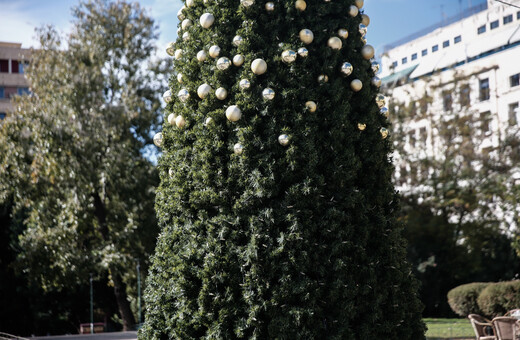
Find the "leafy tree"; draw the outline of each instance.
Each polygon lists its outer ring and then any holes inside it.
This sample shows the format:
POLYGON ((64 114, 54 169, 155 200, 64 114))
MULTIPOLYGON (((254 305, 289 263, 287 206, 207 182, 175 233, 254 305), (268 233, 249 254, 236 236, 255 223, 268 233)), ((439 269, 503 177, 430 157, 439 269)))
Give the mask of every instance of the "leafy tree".
POLYGON ((135 286, 135 266, 137 258, 146 259, 155 242, 156 226, 153 209, 154 187, 157 183, 156 169, 142 154, 151 144, 151 133, 160 120, 157 93, 161 92, 160 75, 167 64, 152 62, 156 32, 153 21, 137 4, 96 0, 81 3, 73 9, 74 18, 72 32, 64 41, 52 26, 36 30, 41 47, 33 52, 27 74, 33 94, 16 99, 16 112, 8 117, 0 128, 0 202, 12 197, 14 213, 23 210, 26 215, 24 222, 25 229, 20 236, 19 268, 47 291, 66 289, 75 285, 88 285, 90 272, 99 278, 108 277, 114 292, 124 329, 133 328, 135 320, 127 293, 128 285, 135 286))
POLYGON ((396 220, 398 200, 391 181, 392 165, 388 156, 391 146, 384 129, 389 125, 375 101, 378 90, 371 63, 371 46, 364 47, 362 17, 357 8, 363 1, 318 2, 286 1, 265 4, 249 0, 189 1, 179 15, 183 19, 181 36, 176 43, 175 77, 170 80, 171 93, 180 94, 166 106, 170 116, 157 140, 164 152, 159 162, 161 182, 155 202, 161 229, 147 284, 147 316, 138 336, 143 339, 268 339, 424 339, 424 328, 420 316, 420 305, 415 295, 415 281, 406 262, 401 226, 396 220))

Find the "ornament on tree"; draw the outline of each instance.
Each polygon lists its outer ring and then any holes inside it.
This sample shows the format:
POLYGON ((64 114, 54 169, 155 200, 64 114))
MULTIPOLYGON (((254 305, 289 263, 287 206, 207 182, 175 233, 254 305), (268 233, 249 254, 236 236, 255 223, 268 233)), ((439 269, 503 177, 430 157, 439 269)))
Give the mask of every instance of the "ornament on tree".
POLYGON ((322 74, 318 76, 318 79, 317 79, 320 84, 324 84, 324 83, 328 82, 329 79, 327 75, 323 74, 322 74))
POLYGON ((359 33, 364 37, 367 33, 367 26, 361 23, 360 25, 359 23, 359 33))
POLYGON ((389 133, 387 129, 385 128, 381 128, 380 131, 382 138, 382 139, 386 139, 388 137, 389 133))
POLYGON ((362 8, 364 4, 364 0, 355 0, 355 4, 358 9, 361 9, 362 8))
POLYGON ((237 155, 241 155, 243 152, 244 148, 242 144, 238 143, 237 142, 234 146, 234 153, 237 155))
POLYGON ((289 135, 283 134, 278 137, 278 143, 279 141, 280 145, 285 146, 289 145, 290 141, 289 135))
POLYGON ((362 80, 356 79, 352 80, 352 81, 350 85, 352 90, 356 92, 358 92, 362 89, 363 85, 361 81, 362 80))
POLYGON ((173 56, 175 55, 175 42, 170 42, 167 46, 166 51, 168 55, 173 56))
POLYGON ((222 57, 217 60, 217 68, 220 70, 224 70, 228 69, 231 65, 231 61, 226 57, 222 57))
POLYGON ((352 17, 354 17, 358 15, 359 13, 359 9, 355 5, 351 5, 353 6, 350 6, 348 14, 352 17))
POLYGON ((309 44, 313 42, 314 36, 313 32, 309 29, 302 29, 299 33, 299 37, 302 42, 306 44, 309 44))
POLYGON ((270 100, 274 99, 275 95, 275 91, 270 88, 265 88, 262 92, 262 97, 266 100, 270 100))
POLYGON ((267 64, 263 59, 257 58, 259 59, 255 59, 251 64, 251 70, 252 70, 254 74, 261 75, 265 73, 267 69, 267 64))
POLYGON ((163 100, 167 103, 169 103, 172 99, 172 95, 170 90, 166 90, 168 91, 164 92, 163 96, 163 100))
POLYGON ((371 64, 371 68, 374 74, 375 74, 379 73, 380 69, 380 64, 378 62, 374 61, 371 64))
POLYGON ((251 84, 249 80, 247 79, 243 79, 239 82, 239 86, 241 90, 246 90, 250 88, 251 84))
POLYGON ((177 75, 177 80, 179 83, 183 83, 183 75, 184 74, 180 73, 178 74, 177 75))
POLYGON ((183 116, 181 115, 180 115, 176 117, 175 122, 176 126, 179 128, 183 128, 186 124, 186 122, 183 116))
POLYGON ((214 45, 210 47, 209 52, 210 57, 215 58, 217 58, 219 55, 221 50, 219 46, 215 45, 214 45))
POLYGON ((316 111, 317 109, 317 104, 313 101, 307 101, 305 104, 305 106, 309 111, 310 112, 312 113, 316 111))
POLYGON ((306 48, 302 47, 298 49, 298 55, 301 57, 307 57, 309 52, 308 51, 306 48))
POLYGON ((162 132, 161 132, 154 134, 153 140, 154 144, 158 147, 161 147, 163 143, 163 136, 162 132))
POLYGON ((207 56, 206 52, 204 50, 200 50, 197 54, 197 56, 196 56, 198 61, 200 62, 204 62, 206 60, 207 56))
POLYGON ((228 94, 226 89, 222 87, 221 87, 216 90, 215 94, 217 98, 217 99, 222 100, 226 99, 228 94))
POLYGON ((174 169, 170 168, 168 171, 169 176, 170 178, 174 177, 175 173, 174 169))
POLYGON ((230 105, 226 110, 226 116, 229 121, 234 122, 235 122, 241 119, 242 113, 239 107, 235 105, 230 105))
POLYGON ((338 31, 338 33, 339 37, 343 39, 347 39, 349 34, 347 29, 343 28, 340 28, 338 31))
POLYGON ((233 45, 237 47, 243 42, 243 38, 241 36, 237 35, 233 38, 232 42, 233 44, 233 45))
POLYGON ((364 37, 360 37, 361 42, 362 40, 363 45, 366 45, 367 43, 367 39, 364 37))
POLYGON ((240 2, 242 6, 247 8, 253 5, 256 2, 253 0, 240 0, 240 2))
POLYGON ((291 63, 295 61, 297 57, 297 53, 295 51, 291 50, 284 50, 282 54, 282 60, 287 63, 291 63))
POLYGON ((178 92, 177 96, 181 102, 186 102, 190 96, 188 90, 183 88, 178 92))
POLYGON ((370 23, 370 17, 368 15, 364 14, 362 14, 362 24, 363 24, 368 27, 370 23))
POLYGON ((194 7, 195 5, 195 1, 193 0, 186 0, 186 5, 189 7, 194 7))
POLYGON ((382 94, 377 94, 376 98, 375 99, 376 104, 377 104, 380 109, 385 106, 386 106, 386 97, 382 94))
POLYGON ((190 35, 189 32, 184 32, 182 36, 183 41, 188 41, 190 39, 190 35))
POLYGON ((358 128, 360 131, 364 131, 366 128, 366 124, 362 123, 358 123, 358 128))
POLYGON ((197 95, 198 93, 199 98, 203 99, 206 98, 209 94, 211 90, 211 86, 208 84, 203 84, 199 86, 197 90, 197 95))
POLYGON ((382 107, 380 110, 380 114, 386 118, 389 118, 389 111, 387 107, 382 107))
POLYGON ((200 18, 200 23, 203 28, 210 28, 213 24, 215 20, 215 17, 210 13, 204 13, 200 18))
POLYGON ((370 45, 366 45, 362 48, 361 52, 362 56, 367 60, 369 60, 374 57, 375 52, 374 48, 370 45))
POLYGON ((295 8, 300 11, 305 11, 305 10, 307 6, 306 2, 303 0, 297 0, 295 3, 295 8))
POLYGON ((213 119, 211 117, 207 117, 209 118, 206 118, 204 125, 205 123, 205 126, 207 126, 213 123, 213 119))
POLYGON ((372 85, 374 85, 374 86, 379 88, 380 86, 381 88, 382 83, 381 79, 379 77, 375 76, 374 76, 371 81, 372 85))
POLYGON ((348 76, 352 74, 353 70, 353 66, 348 62, 344 62, 341 66, 341 72, 346 76, 348 76))
POLYGON ((238 54, 233 57, 233 64, 238 67, 239 67, 244 63, 244 59, 245 60, 243 55, 238 54))
POLYGON ((191 26, 192 26, 193 23, 192 22, 190 19, 187 19, 183 20, 181 24, 182 30, 185 30, 191 26))
POLYGON ((177 13, 177 18, 178 16, 179 21, 181 21, 185 19, 185 16, 183 12, 186 7, 183 5, 179 10, 177 13))
POLYGON ((270 12, 274 11, 275 7, 275 4, 272 2, 267 2, 265 5, 265 9, 270 12))
POLYGON ((176 116, 174 113, 172 113, 168 115, 167 120, 169 124, 173 126, 174 124, 175 126, 175 122, 176 116))
POLYGON ((329 47, 333 49, 338 50, 342 48, 342 42, 340 38, 336 37, 333 37, 329 38, 327 43, 329 47))
POLYGON ((181 59, 183 54, 183 50, 181 49, 177 49, 175 52, 174 58, 177 60, 180 60, 181 59))

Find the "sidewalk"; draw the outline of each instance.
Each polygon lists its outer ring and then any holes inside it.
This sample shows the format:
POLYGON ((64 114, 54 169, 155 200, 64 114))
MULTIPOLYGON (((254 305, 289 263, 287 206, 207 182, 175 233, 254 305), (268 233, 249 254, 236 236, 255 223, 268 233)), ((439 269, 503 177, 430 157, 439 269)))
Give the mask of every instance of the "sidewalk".
POLYGON ((33 337, 28 339, 35 340, 137 340, 137 331, 130 331, 128 332, 118 332, 108 333, 90 334, 80 335, 82 334, 70 335, 55 336, 33 337))

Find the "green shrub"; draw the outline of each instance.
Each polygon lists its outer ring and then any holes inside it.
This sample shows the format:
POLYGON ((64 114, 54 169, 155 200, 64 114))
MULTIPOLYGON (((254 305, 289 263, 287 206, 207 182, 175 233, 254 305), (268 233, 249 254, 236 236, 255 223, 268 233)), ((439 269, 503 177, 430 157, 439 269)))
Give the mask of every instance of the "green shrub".
POLYGON ((466 284, 456 287, 449 291, 447 295, 449 304, 451 308, 457 315, 465 317, 470 314, 482 314, 482 313, 477 302, 477 299, 482 291, 491 283, 481 283, 477 282, 473 283, 466 284))
POLYGON ((517 308, 520 306, 520 281, 510 281, 506 282, 501 282, 488 285, 480 294, 477 300, 479 307, 483 314, 489 317, 492 317, 505 314, 509 310, 517 308))

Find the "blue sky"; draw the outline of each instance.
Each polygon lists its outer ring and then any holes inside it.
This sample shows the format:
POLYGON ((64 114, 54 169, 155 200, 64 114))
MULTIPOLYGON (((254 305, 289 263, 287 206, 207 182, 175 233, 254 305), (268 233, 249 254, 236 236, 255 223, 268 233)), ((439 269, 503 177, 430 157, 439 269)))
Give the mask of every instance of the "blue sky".
MULTIPOLYGON (((384 46, 419 30, 442 21, 446 18, 456 15, 466 8, 487 2, 485 0, 365 0, 365 13, 371 17, 371 22, 367 36, 369 43, 375 47, 377 52, 382 52, 384 46)), ((21 42, 24 47, 38 46, 33 39, 35 27, 45 24, 53 24, 61 31, 65 33, 69 31, 70 27, 71 14, 70 7, 78 3, 78 0, 0 0, 0 41, 21 42)), ((146 8, 159 25, 160 39, 159 43, 162 48, 167 42, 176 39, 176 27, 178 22, 176 14, 183 3, 179 0, 139 0, 142 6, 146 8)))

